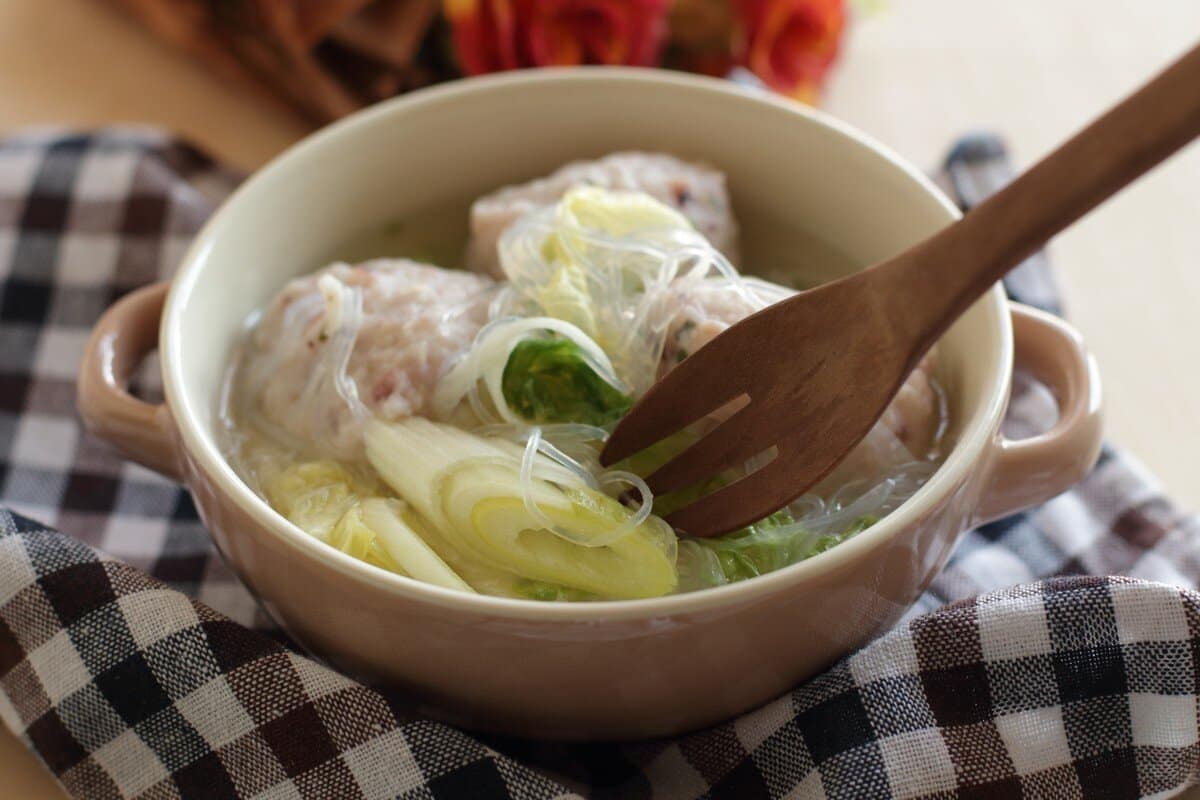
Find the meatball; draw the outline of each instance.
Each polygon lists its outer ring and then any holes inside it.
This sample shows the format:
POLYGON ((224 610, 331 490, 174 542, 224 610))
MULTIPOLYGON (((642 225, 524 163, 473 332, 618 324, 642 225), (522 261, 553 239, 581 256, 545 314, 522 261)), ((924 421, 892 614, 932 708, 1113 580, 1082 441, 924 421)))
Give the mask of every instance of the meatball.
POLYGON ((669 155, 629 152, 613 154, 597 160, 570 163, 544 178, 498 190, 475 201, 470 212, 471 237, 467 251, 467 264, 473 271, 503 278, 496 247, 503 231, 528 211, 554 203, 572 187, 590 185, 619 190, 641 191, 679 211, 719 250, 733 263, 738 261, 738 230, 732 212, 723 174, 707 166, 686 162, 669 155))
POLYGON ((268 306, 246 344, 237 381, 238 405, 276 433, 291 438, 299 447, 328 456, 353 459, 361 453, 361 424, 368 414, 387 420, 428 414, 433 391, 448 362, 468 348, 487 318, 487 302, 495 282, 484 276, 403 260, 380 259, 353 266, 339 263, 289 283, 268 306))

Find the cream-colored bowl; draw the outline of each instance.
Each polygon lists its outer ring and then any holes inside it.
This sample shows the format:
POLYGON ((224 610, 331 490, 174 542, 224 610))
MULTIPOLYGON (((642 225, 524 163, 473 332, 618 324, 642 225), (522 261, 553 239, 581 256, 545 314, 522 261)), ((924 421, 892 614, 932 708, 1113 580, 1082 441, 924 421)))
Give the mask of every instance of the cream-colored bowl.
POLYGON ((956 210, 921 173, 849 127, 801 106, 714 80, 640 70, 551 70, 463 81, 385 103, 314 134, 255 175, 219 210, 195 240, 171 287, 150 287, 123 298, 98 324, 80 380, 80 410, 90 429, 132 458, 186 482, 222 554, 292 636, 315 653, 356 675, 408 689, 429 713, 474 728, 548 737, 627 738, 669 734, 710 724, 753 707, 791 688, 894 623, 943 565, 963 529, 1047 499, 1077 481, 1095 460, 1099 444, 1099 397, 1095 371, 1076 334, 1054 318, 1009 306, 998 288, 976 304, 940 343, 957 444, 933 479, 903 507, 864 533, 815 558, 757 579, 702 592, 641 601, 547 604, 457 593, 392 575, 337 552, 290 525, 244 484, 221 455, 216 436, 219 388, 241 324, 290 278, 315 269, 369 232, 432 207, 466 207, 468 200, 494 187, 547 173, 568 160, 624 149, 666 151, 711 163, 726 171, 749 250, 788 227, 813 233, 863 266, 893 254, 955 219, 956 210), (1015 357, 1042 378, 1057 392, 1063 414, 1054 429, 1034 439, 1011 443, 998 433, 1015 357), (158 345, 167 401, 161 408, 140 403, 123 391, 132 368, 158 345))

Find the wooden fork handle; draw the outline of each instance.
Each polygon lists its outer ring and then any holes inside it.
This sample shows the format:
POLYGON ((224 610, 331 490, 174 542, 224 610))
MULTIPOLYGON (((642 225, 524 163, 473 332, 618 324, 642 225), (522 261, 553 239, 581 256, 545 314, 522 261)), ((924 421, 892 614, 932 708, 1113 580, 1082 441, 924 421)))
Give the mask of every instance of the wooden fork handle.
POLYGON ((1107 112, 996 194, 943 231, 882 266, 907 287, 904 296, 924 299, 915 306, 912 321, 923 347, 914 355, 914 361, 986 290, 1063 229, 1200 135, 1200 46, 1196 47, 1128 98, 1107 112))

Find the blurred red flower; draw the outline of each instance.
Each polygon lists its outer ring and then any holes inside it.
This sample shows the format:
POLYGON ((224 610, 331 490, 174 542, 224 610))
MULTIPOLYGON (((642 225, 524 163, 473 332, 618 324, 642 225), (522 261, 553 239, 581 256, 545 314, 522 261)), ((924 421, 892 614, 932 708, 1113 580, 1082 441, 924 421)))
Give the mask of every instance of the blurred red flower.
POLYGON ((736 61, 751 70, 772 89, 809 103, 816 101, 823 79, 836 57, 845 22, 845 0, 732 0, 740 28, 735 37, 734 56, 736 61))
POLYGON ((666 32, 666 19, 671 0, 444 0, 446 13, 452 24, 457 54, 464 73, 475 74, 526 67, 595 64, 652 66, 657 63, 666 32))

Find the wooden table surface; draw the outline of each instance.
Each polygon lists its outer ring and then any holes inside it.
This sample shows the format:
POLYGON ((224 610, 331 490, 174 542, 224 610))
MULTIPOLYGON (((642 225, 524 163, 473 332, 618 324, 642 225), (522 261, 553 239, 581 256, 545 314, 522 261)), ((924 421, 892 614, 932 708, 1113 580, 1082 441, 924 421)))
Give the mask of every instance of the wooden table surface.
MULTIPOLYGON (((826 102, 826 109, 875 136, 922 167, 935 165, 956 135, 969 130, 994 130, 1005 135, 1021 163, 1030 162, 1191 44, 1200 31, 1200 1, 1152 0, 1136 5, 1124 0, 1010 0, 1002 4, 948 0, 886 0, 884 10, 857 22, 826 102)), ((1200 438, 1196 399, 1200 379, 1191 368, 1200 363, 1200 148, 1194 146, 1056 240, 1052 250, 1068 293, 1069 312, 1096 352, 1104 376, 1110 437, 1141 457, 1183 505, 1200 505, 1200 470, 1194 469, 1192 447, 1200 438)), ((97 0, 5 0, 0 3, 0 132, 32 124, 92 125, 130 123, 162 125, 177 130, 238 167, 253 168, 307 132, 310 127, 284 105, 252 89, 225 84, 182 56, 165 48, 97 0)), ((0 731, 0 771, 6 796, 37 800, 62 797, 61 791, 13 736, 0 731)))

